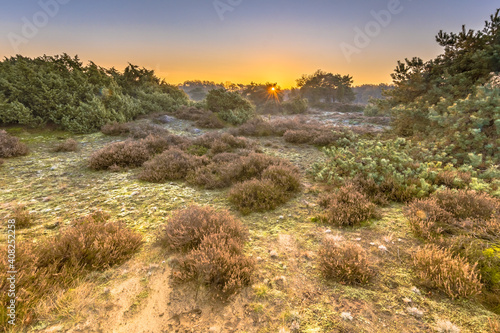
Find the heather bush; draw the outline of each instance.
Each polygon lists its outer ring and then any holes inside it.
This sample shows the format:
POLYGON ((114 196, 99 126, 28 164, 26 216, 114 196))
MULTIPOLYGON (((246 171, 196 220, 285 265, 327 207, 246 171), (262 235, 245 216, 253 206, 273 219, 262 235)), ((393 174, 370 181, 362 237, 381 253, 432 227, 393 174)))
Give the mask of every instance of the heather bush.
POLYGON ((26 207, 27 206, 21 205, 16 205, 18 206, 14 207, 13 212, 9 219, 14 219, 15 221, 15 225, 16 229, 22 229, 31 227, 34 221, 34 215, 30 213, 26 207))
POLYGON ((496 215, 500 214, 500 200, 496 199, 485 193, 479 193, 475 191, 461 190, 453 190, 445 189, 447 190, 438 191, 434 193, 433 197, 435 197, 440 207, 441 207, 450 213, 457 219, 473 218, 485 219, 489 219, 496 215))
POLYGON ((200 158, 186 153, 176 148, 172 148, 156 156, 151 160, 146 162, 142 171, 139 176, 139 179, 152 182, 163 182, 169 180, 175 180, 184 179, 190 171, 203 164, 203 160, 200 158))
POLYGON ((79 147, 78 148, 78 143, 76 140, 69 138, 71 139, 68 139, 63 142, 56 145, 53 150, 55 152, 73 152, 78 151, 79 147))
POLYGON ((443 185, 448 188, 463 189, 469 186, 472 180, 470 172, 464 172, 456 170, 443 170, 437 174, 434 183, 439 186, 443 185))
POLYGON ((500 200, 492 197, 487 194, 468 190, 454 190, 444 189, 436 192, 429 198, 412 202, 404 209, 405 215, 408 219, 412 228, 416 235, 429 239, 435 238, 441 235, 445 235, 469 233, 473 233, 489 240, 488 233, 497 229, 495 216, 497 216, 500 209, 500 200))
POLYGON ((366 196, 358 191, 358 189, 352 184, 349 183, 337 190, 337 191, 322 198, 320 204, 326 210, 323 214, 319 216, 319 219, 325 223, 341 226, 352 226, 359 225, 360 223, 372 218, 376 218, 380 216, 376 206, 368 200, 366 196))
POLYGON ((0 158, 5 158, 12 157, 23 156, 28 154, 28 149, 26 145, 20 142, 18 138, 10 135, 4 130, 0 130, 0 158))
POLYGON ((453 215, 441 207, 435 198, 424 199, 416 200, 408 204, 404 212, 410 223, 411 228, 415 235, 429 240, 438 237, 445 232, 449 232, 453 222, 453 215))
POLYGON ((159 125, 152 124, 146 123, 132 123, 128 125, 129 129, 129 135, 135 139, 143 139, 149 136, 162 137, 168 136, 169 132, 168 130, 159 125))
POLYGON ((270 180, 274 185, 276 187, 285 192, 290 193, 294 193, 299 191, 301 187, 299 171, 294 167, 289 165, 281 164, 279 165, 272 165, 265 169, 262 174, 261 179, 270 180))
POLYGON ((194 121, 195 126, 202 128, 207 128, 220 129, 225 127, 225 125, 217 116, 214 112, 200 108, 193 107, 183 106, 174 113, 177 118, 181 119, 194 121))
POLYGON ((418 250, 413 257, 413 262, 416 272, 418 278, 430 286, 438 288, 452 298, 476 296, 480 293, 483 286, 475 264, 471 265, 464 259, 458 256, 453 256, 449 250, 440 248, 434 245, 427 245, 418 250))
POLYGON ((190 280, 196 280, 206 285, 215 289, 225 295, 233 294, 238 290, 245 286, 250 284, 252 275, 254 268, 254 261, 242 254, 242 243, 236 240, 227 237, 228 235, 221 233, 206 235, 201 241, 198 247, 190 252, 179 261, 180 271, 173 276, 183 281, 190 280))
POLYGON ((252 179, 236 184, 230 191, 228 197, 230 202, 234 204, 243 214, 248 214, 255 211, 257 212, 275 209, 278 205, 282 204, 288 200, 289 194, 275 186, 275 184, 270 180, 264 180, 252 179))
POLYGON ((287 164, 280 164, 278 165, 269 165, 261 174, 260 179, 252 179, 239 183, 232 188, 229 193, 229 200, 238 207, 243 214, 248 214, 254 211, 260 211, 271 210, 275 208, 279 205, 289 200, 295 193, 299 191, 301 186, 300 181, 300 176, 297 169, 287 164))
POLYGON ((375 271, 369 266, 367 253, 359 244, 351 243, 337 243, 334 239, 326 237, 318 254, 318 264, 319 268, 325 277, 329 279, 334 279, 342 283, 355 284, 365 284, 369 282, 371 278, 375 275, 375 271))
POLYGON ((241 137, 234 137, 233 135, 226 133, 208 133, 196 138, 192 141, 192 145, 196 148, 197 147, 205 148, 207 153, 209 149, 212 156, 224 152, 230 152, 235 149, 248 148, 250 147, 250 143, 245 138, 241 137))
POLYGON ((283 134, 283 138, 286 142, 298 144, 308 143, 312 141, 316 137, 316 133, 306 130, 288 130, 283 134))
POLYGON ((261 117, 256 117, 247 121, 247 122, 236 128, 231 128, 228 132, 234 135, 253 136, 261 137, 262 136, 268 136, 275 135, 274 129, 270 122, 266 121, 261 117))
POLYGON ((215 234, 225 234, 228 240, 232 240, 242 244, 247 238, 247 231, 239 220, 235 219, 229 212, 225 210, 217 211, 210 207, 204 207, 196 205, 191 205, 185 209, 175 211, 169 219, 167 224, 158 237, 158 243, 163 247, 171 251, 190 251, 197 248, 205 237, 215 234))
POLYGON ((102 170, 107 169, 112 166, 125 167, 139 167, 150 158, 151 153, 143 140, 137 141, 128 140, 121 142, 114 142, 95 152, 90 156, 89 163, 89 167, 95 170, 102 170))
MULTIPOLYGON (((28 241, 16 243, 16 267, 19 272, 16 277, 16 295, 19 301, 16 305, 16 324, 21 325, 29 325, 35 321, 35 307, 43 298, 61 290, 74 287, 78 279, 83 277, 91 271, 102 270, 121 263, 128 259, 138 250, 142 243, 142 237, 138 234, 127 229, 124 224, 109 221, 109 215, 98 212, 84 218, 77 220, 72 227, 67 228, 57 236, 44 239, 36 244, 28 241)), ((8 300, 8 287, 9 283, 5 278, 0 282, 1 300, 5 305, 8 300)), ((7 256, 1 256, 0 261, 0 270, 7 271, 8 263, 7 256)), ((0 322, 5 323, 6 319, 5 307, 0 312, 0 322)), ((1 251, 5 253, 6 249, 1 251)))
POLYGON ((165 228, 158 237, 158 243, 163 247, 171 251, 183 252, 184 254, 179 260, 178 270, 173 272, 173 276, 180 281, 194 280, 211 287, 225 295, 232 294, 242 287, 249 284, 254 267, 253 260, 243 255, 243 246, 248 237, 248 230, 226 210, 217 211, 210 207, 203 207, 192 205, 185 209, 174 212, 165 228))
POLYGON ((113 136, 120 136, 125 135, 130 133, 130 123, 119 123, 115 121, 116 122, 112 122, 108 123, 101 127, 101 132, 106 135, 113 136))

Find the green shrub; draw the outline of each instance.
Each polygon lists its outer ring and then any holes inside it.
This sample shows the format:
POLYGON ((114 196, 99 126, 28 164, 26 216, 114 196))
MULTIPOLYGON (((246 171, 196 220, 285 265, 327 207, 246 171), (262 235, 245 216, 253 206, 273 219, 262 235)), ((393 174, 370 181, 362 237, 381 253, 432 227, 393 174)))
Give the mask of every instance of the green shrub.
POLYGON ((318 264, 319 268, 325 277, 330 279, 334 279, 342 283, 355 284, 366 284, 374 277, 375 271, 369 267, 367 253, 359 244, 351 243, 338 243, 331 238, 326 237, 318 254, 319 263, 318 264))
POLYGON ((334 193, 324 196, 321 200, 320 205, 327 210, 319 217, 320 220, 326 223, 339 226, 352 226, 359 225, 360 223, 372 218, 376 218, 380 216, 375 205, 369 201, 365 195, 359 192, 355 186, 351 184, 347 184, 340 188, 334 193))
POLYGON ((20 142, 18 138, 10 135, 4 130, 0 130, 0 158, 5 158, 12 157, 23 156, 28 154, 28 149, 26 145, 20 142))
POLYGON ((308 103, 307 99, 304 99, 299 96, 295 96, 295 97, 288 101, 282 103, 282 105, 284 109, 287 114, 302 114, 308 111, 308 103))
POLYGON ((413 257, 413 261, 418 278, 431 286, 438 288, 452 298, 474 296, 479 294, 483 286, 476 268, 476 264, 471 265, 464 259, 458 256, 453 256, 449 250, 441 249, 434 245, 426 245, 425 247, 418 250, 413 257))
POLYGON ((236 92, 230 92, 223 89, 216 89, 210 91, 206 97, 207 107, 210 111, 216 112, 222 120, 234 125, 239 125, 244 123, 254 116, 254 108, 248 100, 244 99, 241 95, 236 92))
POLYGON ((54 56, 45 56, 32 59, 18 55, 15 57, 7 58, 0 62, 0 76, 4 79, 0 83, 0 91, 4 92, 0 97, 0 124, 18 124, 30 126, 40 126, 50 122, 63 129, 78 133, 86 133, 96 131, 106 124, 112 122, 120 123, 132 120, 138 116, 150 112, 173 111, 189 102, 187 96, 177 88, 163 82, 151 71, 131 65, 122 73, 112 69, 104 69, 91 62, 84 67, 77 57, 72 58, 66 54, 54 56))

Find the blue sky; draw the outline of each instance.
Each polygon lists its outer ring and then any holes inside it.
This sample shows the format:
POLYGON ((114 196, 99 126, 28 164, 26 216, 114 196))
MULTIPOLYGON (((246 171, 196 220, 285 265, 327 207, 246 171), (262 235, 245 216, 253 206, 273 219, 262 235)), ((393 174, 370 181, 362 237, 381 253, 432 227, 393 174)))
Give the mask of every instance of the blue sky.
POLYGON ((408 57, 419 56, 426 60, 436 56, 441 50, 433 38, 441 28, 446 31, 459 31, 463 23, 470 28, 479 29, 499 5, 498 1, 436 1, 420 0, 329 1, 315 0, 307 1, 219 0, 146 1, 42 0, 38 1, 16 0, 0 5, 0 57, 11 56, 17 53, 28 56, 50 55, 65 52, 71 55, 78 54, 83 61, 91 60, 102 66, 123 69, 129 62, 152 69, 171 83, 177 83, 190 79, 239 82, 243 83, 273 81, 287 87, 293 85, 296 78, 319 69, 335 73, 352 75, 356 84, 390 82, 390 74, 398 61, 408 57), (372 28, 367 44, 357 48, 355 38, 359 31, 366 32, 367 27, 372 28), (372 15, 383 12, 390 14, 388 23, 383 26, 372 15), (346 55, 346 46, 351 52, 353 46, 357 51, 346 55), (30 24, 35 27, 35 33, 25 27, 30 24), (397 13, 391 13, 388 8, 398 8, 397 13))

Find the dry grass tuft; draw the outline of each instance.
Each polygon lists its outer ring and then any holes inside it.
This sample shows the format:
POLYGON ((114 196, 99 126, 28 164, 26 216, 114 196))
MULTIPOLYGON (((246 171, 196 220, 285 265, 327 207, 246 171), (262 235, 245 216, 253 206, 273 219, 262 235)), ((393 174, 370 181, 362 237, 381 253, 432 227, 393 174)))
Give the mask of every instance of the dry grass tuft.
POLYGON ((431 244, 419 249, 414 256, 413 261, 416 271, 417 277, 430 286, 440 289, 453 299, 459 297, 468 297, 480 294, 483 286, 480 280, 480 276, 476 269, 476 264, 472 265, 462 258, 458 256, 452 256, 451 250, 443 249, 431 244))
POLYGON ((23 205, 17 205, 13 210, 12 216, 9 217, 9 219, 14 219, 15 223, 16 229, 23 229, 31 227, 34 221, 34 215, 29 213, 28 209, 23 205))

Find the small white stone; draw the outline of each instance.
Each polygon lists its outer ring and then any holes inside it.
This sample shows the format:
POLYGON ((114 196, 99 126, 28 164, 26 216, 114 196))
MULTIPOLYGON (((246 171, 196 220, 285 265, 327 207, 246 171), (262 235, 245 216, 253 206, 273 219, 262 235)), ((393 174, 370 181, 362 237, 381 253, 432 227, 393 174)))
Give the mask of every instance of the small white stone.
POLYGON ((341 314, 341 318, 346 321, 352 321, 353 319, 353 317, 350 312, 342 312, 341 314))
POLYGON ((333 232, 329 229, 325 230, 325 233, 331 233, 333 232))
POLYGON ((381 251, 387 251, 389 250, 385 247, 387 246, 381 245, 378 247, 381 251))

